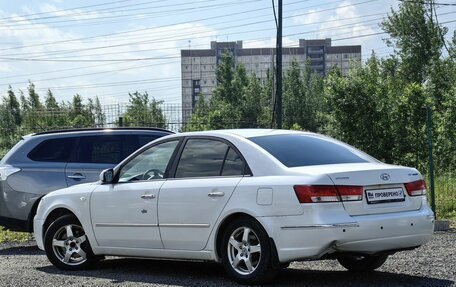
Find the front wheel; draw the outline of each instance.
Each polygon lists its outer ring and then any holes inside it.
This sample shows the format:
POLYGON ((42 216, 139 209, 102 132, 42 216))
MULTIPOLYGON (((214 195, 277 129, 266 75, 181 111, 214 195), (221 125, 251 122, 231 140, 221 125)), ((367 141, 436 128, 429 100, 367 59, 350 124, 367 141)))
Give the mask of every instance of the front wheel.
POLYGON ((264 228, 255 220, 251 218, 244 218, 235 221, 228 225, 224 232, 222 242, 222 262, 227 273, 234 279, 240 283, 245 284, 254 284, 263 283, 272 280, 278 270, 272 267, 273 255, 271 251, 271 242, 264 228))
POLYGON ((383 265, 386 260, 387 260, 388 256, 387 254, 380 254, 378 255, 342 255, 337 259, 340 264, 344 267, 350 271, 359 272, 373 271, 383 265))
POLYGON ((51 263, 60 269, 65 270, 78 270, 90 267, 97 262, 97 258, 93 253, 84 231, 84 230, 78 220, 73 215, 66 215, 57 219, 50 225, 45 234, 44 241, 44 245, 46 254, 51 263))

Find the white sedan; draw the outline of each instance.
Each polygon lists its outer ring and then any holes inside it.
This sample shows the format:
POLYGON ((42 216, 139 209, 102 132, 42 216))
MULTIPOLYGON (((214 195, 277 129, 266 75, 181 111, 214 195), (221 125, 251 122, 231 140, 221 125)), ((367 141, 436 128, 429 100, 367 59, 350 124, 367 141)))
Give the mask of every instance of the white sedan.
POLYGON ((75 270, 90 267, 105 255, 157 258, 204 260, 221 262, 229 275, 240 283, 259 283, 271 280, 278 270, 292 261, 301 260, 336 259, 350 271, 369 271, 380 267, 391 253, 415 248, 429 241, 433 233, 434 216, 427 203, 426 186, 421 174, 413 168, 385 164, 346 144, 318 134, 283 130, 241 129, 233 130, 183 133, 160 138, 137 151, 114 168, 103 172, 99 182, 75 186, 50 193, 41 200, 34 221, 35 238, 40 249, 44 249, 50 261, 60 269, 75 270))

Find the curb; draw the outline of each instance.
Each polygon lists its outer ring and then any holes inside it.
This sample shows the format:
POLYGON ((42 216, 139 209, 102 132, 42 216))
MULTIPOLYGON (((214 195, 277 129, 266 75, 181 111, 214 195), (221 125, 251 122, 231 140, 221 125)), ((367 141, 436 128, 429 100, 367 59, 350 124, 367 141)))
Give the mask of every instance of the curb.
POLYGON ((450 221, 446 220, 436 220, 435 223, 434 227, 434 231, 448 231, 450 228, 450 221))

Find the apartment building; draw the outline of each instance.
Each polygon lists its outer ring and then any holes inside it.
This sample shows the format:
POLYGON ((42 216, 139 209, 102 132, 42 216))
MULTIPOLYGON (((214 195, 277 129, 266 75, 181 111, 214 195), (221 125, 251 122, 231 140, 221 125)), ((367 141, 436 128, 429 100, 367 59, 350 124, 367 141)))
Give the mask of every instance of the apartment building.
MULTIPOLYGON (((212 92, 216 85, 216 67, 222 55, 227 51, 233 55, 236 64, 242 63, 245 67, 247 72, 251 74, 255 74, 260 81, 265 81, 275 65, 275 48, 243 48, 243 41, 229 42, 221 42, 211 41, 211 49, 193 49, 181 50, 182 96, 182 113, 183 121, 186 122, 191 117, 191 113, 198 99, 197 96, 200 94, 204 95, 207 100, 212 96, 212 92)), ((282 65, 284 73, 288 69, 292 60, 296 60, 303 69, 307 60, 309 60, 312 71, 325 76, 333 66, 338 66, 344 75, 347 74, 352 64, 356 62, 361 62, 361 45, 349 46, 332 46, 330 37, 325 39, 314 39, 312 40, 300 39, 298 47, 283 47, 282 65)))

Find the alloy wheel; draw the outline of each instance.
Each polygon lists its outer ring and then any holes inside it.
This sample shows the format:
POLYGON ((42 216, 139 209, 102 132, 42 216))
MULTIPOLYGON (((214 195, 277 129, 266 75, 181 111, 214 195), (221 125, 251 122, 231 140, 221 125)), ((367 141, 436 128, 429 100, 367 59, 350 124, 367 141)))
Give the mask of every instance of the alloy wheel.
POLYGON ((85 234, 81 226, 74 224, 68 224, 58 229, 55 233, 52 240, 52 248, 55 255, 60 261, 67 265, 78 265, 82 264, 87 261, 87 255, 84 249, 87 239, 85 234))
POLYGON ((254 272, 258 266, 260 262, 261 258, 261 247, 259 238, 255 232, 251 229, 247 227, 240 227, 236 229, 232 233, 229 239, 227 248, 228 253, 227 253, 229 261, 233 269, 238 273, 242 275, 248 275, 254 272))

